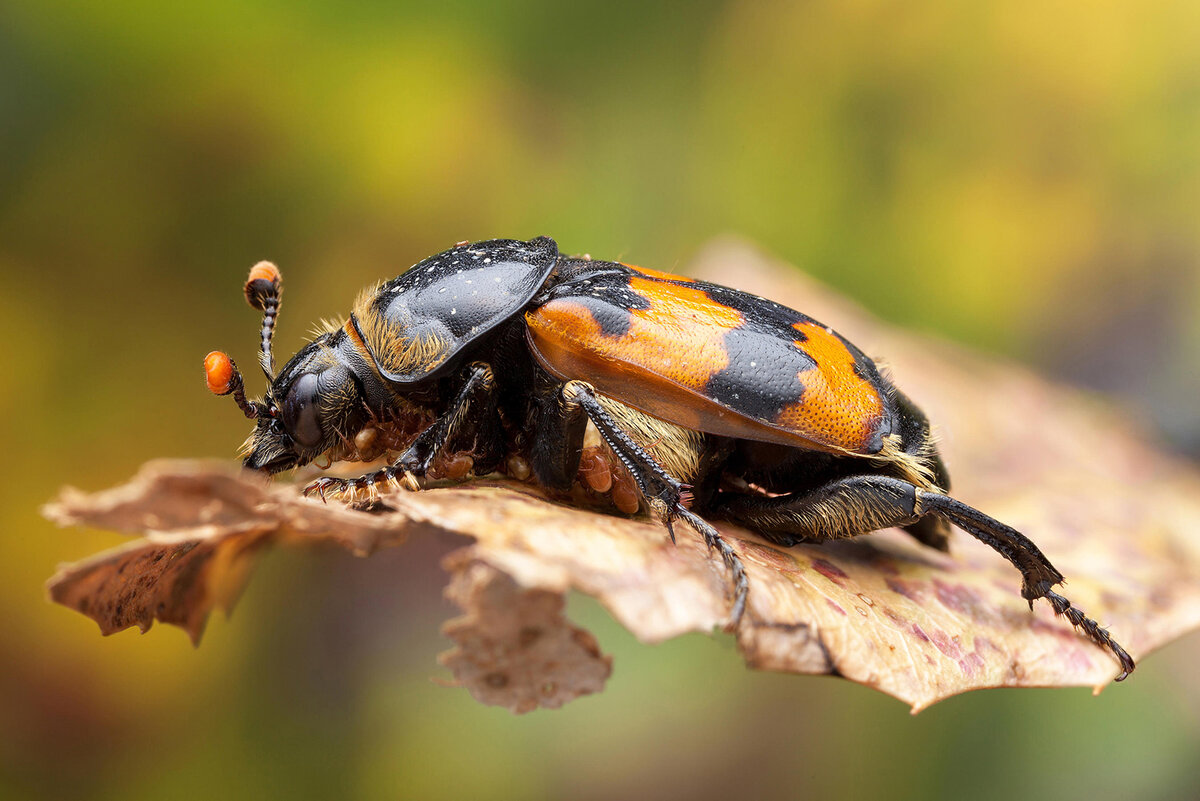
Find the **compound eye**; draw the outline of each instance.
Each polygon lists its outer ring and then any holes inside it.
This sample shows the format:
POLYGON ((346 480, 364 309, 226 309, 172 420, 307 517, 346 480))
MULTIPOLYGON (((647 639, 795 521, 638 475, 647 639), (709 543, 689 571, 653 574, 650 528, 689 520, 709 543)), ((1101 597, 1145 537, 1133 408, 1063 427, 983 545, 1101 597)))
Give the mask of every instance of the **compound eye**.
POLYGON ((316 446, 322 440, 322 432, 317 417, 316 398, 318 390, 318 379, 315 374, 309 373, 303 375, 293 383, 283 404, 283 419, 284 425, 294 440, 301 445, 308 447, 316 446))

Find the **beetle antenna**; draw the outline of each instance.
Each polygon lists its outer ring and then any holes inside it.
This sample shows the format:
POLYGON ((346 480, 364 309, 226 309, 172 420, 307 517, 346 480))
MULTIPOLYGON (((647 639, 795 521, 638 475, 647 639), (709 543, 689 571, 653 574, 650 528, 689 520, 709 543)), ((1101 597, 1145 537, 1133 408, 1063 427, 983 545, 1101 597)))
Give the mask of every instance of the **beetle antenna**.
POLYGON ((260 261, 252 267, 244 287, 244 293, 247 301, 251 307, 263 312, 259 361, 268 383, 273 383, 275 367, 272 349, 272 339, 281 303, 282 283, 280 270, 272 263, 267 261, 260 261))
POLYGON ((206 380, 209 389, 216 395, 232 394, 235 401, 247 418, 253 419, 267 415, 265 404, 248 400, 245 396, 243 378, 235 363, 227 354, 219 351, 213 351, 206 356, 204 361, 206 380))

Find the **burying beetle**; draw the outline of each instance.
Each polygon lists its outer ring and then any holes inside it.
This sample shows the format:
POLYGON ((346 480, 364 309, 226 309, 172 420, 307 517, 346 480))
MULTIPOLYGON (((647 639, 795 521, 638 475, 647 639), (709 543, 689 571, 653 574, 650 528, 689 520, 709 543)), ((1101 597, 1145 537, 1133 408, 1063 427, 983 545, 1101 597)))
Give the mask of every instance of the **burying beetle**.
POLYGON ((274 474, 318 459, 368 461, 396 451, 402 455, 381 470, 353 479, 323 477, 307 486, 304 493, 361 492, 430 475, 458 478, 501 471, 560 493, 582 483, 628 513, 637 512, 639 493, 675 537, 673 522, 681 518, 720 553, 733 578, 732 628, 742 619, 749 587, 742 561, 702 513, 738 522, 781 546, 846 538, 896 525, 932 548, 946 551, 951 523, 998 551, 1022 573, 1024 599, 1045 598, 1078 629, 1118 658, 1123 680, 1135 667, 1133 659, 1104 629, 1052 589, 1064 578, 1025 535, 946 494, 950 481, 923 414, 860 350, 830 328, 775 302, 721 286, 624 264, 561 255, 554 240, 542 237, 530 241, 498 240, 461 244, 360 295, 348 320, 316 337, 275 374, 271 342, 283 287, 278 269, 265 261, 252 269, 244 290, 250 305, 263 312, 260 363, 270 386, 263 401, 246 400, 242 376, 226 354, 213 351, 205 359, 207 384, 215 394, 232 394, 244 413, 258 422, 244 446, 246 467, 274 474))

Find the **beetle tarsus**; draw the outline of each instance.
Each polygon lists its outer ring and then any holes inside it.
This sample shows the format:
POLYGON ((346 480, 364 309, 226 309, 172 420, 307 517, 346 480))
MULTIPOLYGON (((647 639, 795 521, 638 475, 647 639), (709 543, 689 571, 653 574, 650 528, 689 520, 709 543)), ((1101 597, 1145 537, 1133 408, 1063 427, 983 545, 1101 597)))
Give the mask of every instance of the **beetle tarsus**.
POLYGON ((1114 681, 1123 681, 1137 666, 1129 653, 1111 637, 1107 630, 1102 627, 1077 607, 1073 606, 1068 599, 1059 594, 1047 589, 1044 596, 1052 605, 1056 614, 1065 616, 1074 627, 1080 630, 1096 644, 1111 651, 1121 665, 1122 670, 1114 681))
POLYGON ((689 510, 679 507, 676 511, 677 515, 689 523, 704 539, 710 551, 716 549, 730 572, 734 587, 734 599, 728 620, 724 627, 727 632, 735 630, 743 617, 748 597, 749 583, 743 562, 736 552, 711 524, 689 510))
MULTIPOLYGON (((664 523, 667 529, 672 545, 677 545, 676 536, 673 523, 673 516, 669 514, 664 517, 664 523)), ((711 545, 710 550, 711 552, 711 545)))
POLYGON ((396 465, 390 465, 376 471, 353 478, 343 478, 323 476, 308 484, 302 492, 306 498, 316 491, 319 495, 322 501, 326 501, 326 493, 331 492, 335 495, 349 494, 352 500, 360 490, 369 492, 368 499, 372 501, 379 500, 381 485, 385 483, 397 491, 405 489, 415 491, 420 489, 415 476, 411 472, 396 465), (398 481, 397 476, 403 476, 398 481))
POLYGON ((327 492, 331 491, 336 496, 345 490, 347 480, 328 476, 322 476, 305 486, 302 492, 304 497, 309 497, 314 493, 318 494, 319 498, 323 503, 327 503, 327 492))

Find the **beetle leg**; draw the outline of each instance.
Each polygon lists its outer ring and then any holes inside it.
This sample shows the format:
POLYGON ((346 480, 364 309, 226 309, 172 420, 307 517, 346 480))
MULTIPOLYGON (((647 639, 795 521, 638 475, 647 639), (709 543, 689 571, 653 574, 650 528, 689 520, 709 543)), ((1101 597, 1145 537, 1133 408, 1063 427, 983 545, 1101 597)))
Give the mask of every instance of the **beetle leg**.
POLYGON ((1064 616, 1096 644, 1113 652, 1123 669, 1117 680, 1122 680, 1136 667, 1132 658, 1101 626, 1050 588, 1062 582, 1064 578, 1031 540, 1012 528, 949 496, 919 489, 907 481, 883 476, 859 476, 835 480, 810 492, 772 497, 724 492, 717 501, 721 513, 750 526, 771 540, 787 547, 802 541, 841 539, 892 526, 910 526, 928 514, 946 520, 1000 553, 1022 573, 1022 596, 1032 605, 1036 598, 1047 598, 1057 614, 1064 616))
POLYGON ((419 489, 416 478, 424 475, 434 459, 455 436, 467 430, 467 425, 477 425, 477 441, 482 455, 475 459, 475 467, 481 473, 489 472, 499 458, 498 438, 499 432, 494 396, 494 377, 490 366, 481 361, 468 366, 466 379, 450 405, 448 412, 423 431, 406 451, 393 464, 368 474, 353 478, 322 477, 306 486, 304 496, 317 492, 323 501, 328 493, 356 495, 365 490, 374 501, 379 484, 398 485, 397 476, 401 476, 404 486, 412 490, 419 489), (483 413, 476 415, 475 404, 483 404, 483 413))
POLYGON ((387 466, 379 470, 356 477, 350 478, 323 476, 306 485, 302 493, 306 498, 316 493, 322 502, 326 502, 329 495, 338 496, 348 494, 352 500, 361 492, 366 491, 370 501, 378 500, 378 489, 380 484, 386 483, 394 488, 400 489, 400 485, 395 476, 403 476, 403 485, 412 491, 420 488, 412 474, 396 466, 387 466))
POLYGON ((1135 669, 1135 662, 1125 649, 1111 637, 1107 631, 1064 597, 1052 591, 1051 587, 1063 581, 1061 574, 1050 564, 1033 543, 1014 529, 959 501, 939 493, 920 492, 922 507, 929 513, 939 515, 997 550, 1022 571, 1024 581, 1021 595, 1028 600, 1031 609, 1035 598, 1046 598, 1052 605, 1056 613, 1064 616, 1077 628, 1081 630, 1096 644, 1107 648, 1117 657, 1123 671, 1115 679, 1120 682, 1135 669), (1051 576, 1030 575, 1006 549, 1010 540, 1030 549, 1044 564, 1051 576))
POLYGON ((349 479, 327 476, 322 476, 306 485, 303 491, 303 496, 309 497, 316 492, 323 503, 327 502, 327 494, 338 495, 349 490, 354 479, 349 479))
POLYGON ((717 550, 731 574, 734 585, 734 599, 726 629, 733 630, 738 625, 744 612, 749 588, 748 579, 741 558, 713 526, 682 505, 688 496, 685 485, 665 471, 656 460, 631 438, 615 421, 598 401, 591 386, 582 381, 570 381, 563 385, 560 391, 563 404, 570 413, 571 408, 581 409, 592 422, 613 453, 624 465, 652 506, 657 506, 673 541, 675 537, 673 525, 674 518, 681 518, 702 536, 710 550, 717 550))
POLYGON ((424 476, 433 461, 452 439, 474 427, 480 453, 474 462, 479 474, 490 472, 500 460, 499 431, 495 399, 495 381, 491 366, 483 362, 476 362, 468 365, 464 382, 449 405, 448 410, 420 434, 393 465, 417 476, 424 476))

